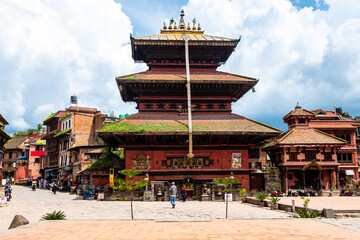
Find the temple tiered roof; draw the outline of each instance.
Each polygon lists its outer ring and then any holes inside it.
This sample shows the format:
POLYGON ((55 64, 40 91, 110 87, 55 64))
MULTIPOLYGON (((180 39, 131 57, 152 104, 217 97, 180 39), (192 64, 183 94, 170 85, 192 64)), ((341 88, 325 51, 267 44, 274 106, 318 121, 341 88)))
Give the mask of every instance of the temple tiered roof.
POLYGON ((163 31, 162 29, 159 34, 140 37, 130 37, 132 48, 132 55, 134 60, 144 62, 148 64, 153 64, 160 61, 176 61, 185 62, 184 48, 185 44, 185 38, 187 35, 190 54, 190 60, 194 63, 204 62, 208 61, 216 67, 220 64, 226 62, 229 57, 236 47, 241 38, 235 39, 213 36, 204 34, 200 27, 200 23, 196 28, 196 19, 193 20, 193 27, 191 28, 189 22, 186 28, 184 18, 184 13, 182 10, 180 17, 179 29, 172 18, 168 26, 164 23, 163 31))
POLYGON ((284 133, 275 140, 265 145, 263 148, 268 148, 273 147, 279 145, 305 146, 312 145, 320 146, 327 145, 346 145, 346 141, 340 138, 331 135, 316 129, 309 128, 305 129, 298 129, 294 128, 294 129, 288 131, 284 133))
MULTIPOLYGON (((105 126, 101 130, 101 132, 112 132, 113 134, 126 135, 135 135, 133 134, 146 135, 155 133, 158 135, 188 134, 188 123, 187 116, 167 115, 163 116, 155 115, 136 114, 105 126)), ((260 134, 277 136, 281 131, 277 129, 256 121, 235 114, 227 115, 222 115, 194 115, 192 120, 194 135, 209 134, 225 134, 234 135, 238 134, 245 135, 260 134)))

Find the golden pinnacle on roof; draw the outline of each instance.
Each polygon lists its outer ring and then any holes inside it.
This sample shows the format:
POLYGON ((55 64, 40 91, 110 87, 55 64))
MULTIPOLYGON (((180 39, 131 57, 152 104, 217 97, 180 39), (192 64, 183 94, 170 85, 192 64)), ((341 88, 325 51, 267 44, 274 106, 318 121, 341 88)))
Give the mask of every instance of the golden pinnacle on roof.
POLYGON ((172 17, 172 19, 170 21, 168 29, 171 30, 172 29, 172 25, 174 21, 172 17))
POLYGON ((160 33, 165 34, 188 34, 203 35, 204 33, 205 32, 201 30, 200 23, 198 23, 198 27, 196 27, 196 23, 197 23, 195 18, 191 21, 193 22, 193 26, 192 28, 190 22, 188 22, 187 26, 186 26, 184 18, 185 14, 184 15, 184 10, 181 10, 179 25, 178 26, 176 22, 172 17, 169 24, 168 27, 164 21, 164 23, 163 27, 160 31, 160 33))
POLYGON ((184 11, 182 8, 180 16, 180 20, 179 29, 181 30, 185 30, 185 25, 183 17, 184 17, 184 11))

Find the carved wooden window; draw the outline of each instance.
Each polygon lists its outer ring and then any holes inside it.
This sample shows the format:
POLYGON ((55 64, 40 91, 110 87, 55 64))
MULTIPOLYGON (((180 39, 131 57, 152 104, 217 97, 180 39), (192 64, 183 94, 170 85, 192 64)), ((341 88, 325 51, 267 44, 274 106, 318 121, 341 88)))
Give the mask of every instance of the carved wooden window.
POLYGON ((297 156, 299 155, 295 152, 290 152, 289 155, 289 161, 297 161, 298 160, 297 156))
POLYGON ((220 104, 219 107, 219 109, 226 109, 226 105, 224 104, 220 104))
POLYGON ((316 152, 314 151, 306 151, 305 154, 305 160, 307 161, 311 161, 316 160, 316 152))
POLYGON ((337 154, 337 159, 339 163, 353 163, 353 161, 352 154, 350 153, 341 153, 337 154))
POLYGON ((248 150, 249 156, 249 158, 259 158, 260 156, 260 152, 258 148, 251 148, 248 150))
POLYGON ((324 161, 332 161, 333 159, 332 158, 332 154, 333 156, 332 152, 325 152, 324 155, 324 161))

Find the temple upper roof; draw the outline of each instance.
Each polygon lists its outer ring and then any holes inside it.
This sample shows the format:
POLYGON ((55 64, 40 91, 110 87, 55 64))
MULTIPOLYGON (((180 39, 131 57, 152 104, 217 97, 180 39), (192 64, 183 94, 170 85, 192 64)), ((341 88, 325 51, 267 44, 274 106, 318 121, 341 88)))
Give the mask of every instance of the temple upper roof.
POLYGON ((185 63, 185 55, 184 48, 186 35, 188 38, 190 60, 194 62, 204 61, 212 64, 216 67, 220 64, 225 63, 236 47, 241 38, 235 39, 213 36, 204 34, 200 27, 200 23, 196 28, 196 19, 193 20, 193 27, 191 28, 189 22, 186 28, 183 18, 184 16, 183 10, 181 14, 179 29, 176 24, 176 22, 172 19, 167 27, 165 23, 162 31, 158 34, 140 37, 130 37, 132 48, 132 56, 135 61, 138 61, 152 64, 161 62, 161 60, 170 61, 179 61, 185 63))

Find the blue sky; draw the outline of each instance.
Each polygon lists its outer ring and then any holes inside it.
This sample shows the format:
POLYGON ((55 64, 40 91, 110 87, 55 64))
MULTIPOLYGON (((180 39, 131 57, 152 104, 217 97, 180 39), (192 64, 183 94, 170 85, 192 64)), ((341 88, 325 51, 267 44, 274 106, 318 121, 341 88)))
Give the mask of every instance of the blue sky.
POLYGON ((135 64, 131 57, 129 35, 140 36, 157 34, 162 27, 164 21, 168 22, 170 18, 178 19, 180 10, 184 8, 186 22, 196 17, 206 34, 234 38, 242 36, 242 40, 228 61, 219 70, 252 77, 259 78, 255 93, 250 92, 233 105, 233 112, 282 129, 287 130, 281 118, 294 108, 297 102, 305 108, 310 110, 320 108, 332 111, 334 104, 340 106, 352 116, 360 116, 360 86, 359 81, 360 67, 360 0, 337 1, 339 0, 179 0, 136 0, 2 0, 0 4, 0 28, 3 32, 0 36, 0 112, 11 124, 5 128, 9 132, 34 127, 52 112, 68 107, 70 95, 78 95, 80 106, 95 107, 106 113, 113 111, 117 114, 137 112, 133 103, 122 103, 114 78, 123 75, 145 70, 145 64, 135 64))

